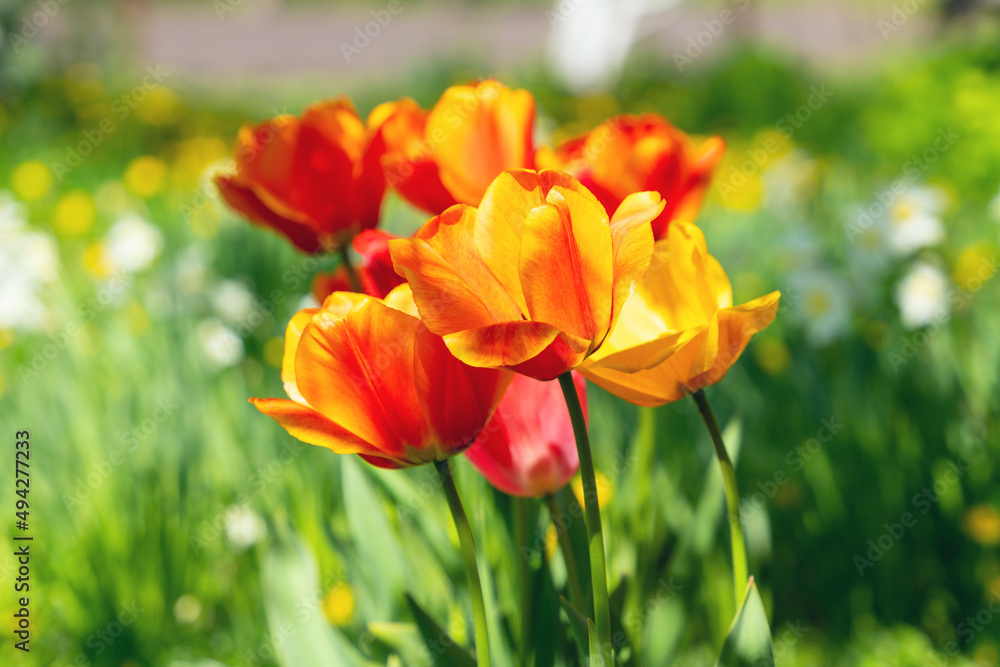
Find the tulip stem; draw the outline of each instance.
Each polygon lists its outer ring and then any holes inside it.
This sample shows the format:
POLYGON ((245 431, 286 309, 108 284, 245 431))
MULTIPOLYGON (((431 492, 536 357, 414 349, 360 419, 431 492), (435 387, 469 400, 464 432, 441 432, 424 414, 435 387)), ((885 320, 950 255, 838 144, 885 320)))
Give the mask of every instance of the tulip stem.
POLYGON ((613 665, 613 653, 611 640, 609 600, 606 571, 606 559, 602 525, 598 500, 596 479, 586 422, 583 410, 571 372, 566 372, 558 377, 571 419, 576 440, 582 480, 586 521, 588 534, 591 580, 593 592, 596 635, 606 664, 613 665))
POLYGON ((478 569, 474 542, 470 525, 454 482, 452 470, 448 459, 434 462, 443 487, 459 538, 463 562, 468 580, 473 611, 475 628, 477 664, 481 667, 489 667, 490 661, 484 599, 478 569))
POLYGON ((519 664, 523 667, 528 667, 530 650, 530 636, 532 625, 532 596, 531 565, 525 550, 529 543, 528 514, 528 499, 521 497, 513 497, 515 531, 519 554, 518 563, 518 572, 520 603, 520 627, 519 664))
POLYGON ((712 440, 723 474, 728 510, 733 565, 734 591, 737 610, 741 605, 748 579, 748 565, 740 512, 740 500, 734 467, 723 442, 719 426, 703 390, 699 390, 692 395, 712 440))
POLYGON ((556 529, 567 572, 567 586, 570 600, 575 609, 582 614, 586 614, 585 603, 579 576, 579 571, 570 538, 565 521, 563 521, 558 501, 554 495, 547 495, 545 499, 553 523, 556 529))
POLYGON ((361 286, 356 272, 350 259, 348 247, 346 244, 341 244, 338 249, 342 265, 347 273, 348 281, 353 292, 361 292, 361 286))

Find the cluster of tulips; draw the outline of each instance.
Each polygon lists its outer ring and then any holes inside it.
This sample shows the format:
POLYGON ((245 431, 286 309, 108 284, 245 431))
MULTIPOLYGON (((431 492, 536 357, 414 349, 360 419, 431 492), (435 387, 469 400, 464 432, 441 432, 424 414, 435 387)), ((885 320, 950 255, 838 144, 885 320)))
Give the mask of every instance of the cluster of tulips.
POLYGON ((640 406, 657 406, 693 395, 709 428, 724 474, 729 504, 737 600, 742 599, 748 580, 733 470, 702 389, 721 380, 755 333, 770 325, 779 304, 777 291, 734 307, 730 283, 694 221, 724 146, 719 137, 697 142, 657 115, 619 116, 553 149, 535 147, 535 101, 529 92, 486 80, 449 88, 429 112, 408 98, 379 105, 363 121, 346 98, 316 103, 299 117, 283 116, 241 130, 235 151, 235 170, 215 178, 225 202, 249 220, 278 231, 305 253, 340 252, 342 260, 336 273, 317 276, 312 287, 323 305, 298 312, 287 325, 282 373, 287 399, 253 398, 252 403, 298 439, 390 469, 434 463, 452 511, 470 583, 478 664, 489 665, 488 639, 472 534, 448 465, 450 457, 462 454, 499 490, 517 496, 549 497, 581 473, 592 579, 589 596, 572 595, 581 616, 590 619, 592 664, 613 664, 604 541, 586 419, 586 380, 640 406), (388 190, 432 216, 411 238, 397 238, 376 229, 388 190))

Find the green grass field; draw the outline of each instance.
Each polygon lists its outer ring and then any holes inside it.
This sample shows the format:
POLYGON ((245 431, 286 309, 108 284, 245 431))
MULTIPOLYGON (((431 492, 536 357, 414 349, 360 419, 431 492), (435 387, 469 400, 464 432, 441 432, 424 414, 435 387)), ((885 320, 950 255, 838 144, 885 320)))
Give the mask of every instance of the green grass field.
MULTIPOLYGON (((299 442, 248 404, 247 397, 283 396, 279 372, 284 326, 308 294, 312 274, 338 260, 302 256, 275 235, 241 221, 222 207, 206 174, 225 163, 239 125, 339 90, 312 91, 242 103, 170 82, 152 85, 138 101, 134 73, 81 64, 33 80, 7 75, 0 98, 0 318, 1 528, 7 537, 31 534, 32 653, 13 651, 18 565, 10 547, 0 557, 3 664, 145 666, 430 664, 408 593, 460 644, 469 645, 473 630, 456 536, 430 467, 388 472, 299 442), (30 431, 30 513, 26 532, 15 527, 14 442, 20 430, 30 431)), ((1000 488, 997 483, 1000 298, 997 281, 1000 162, 1000 53, 987 37, 962 43, 947 41, 864 74, 808 71, 746 46, 694 76, 678 77, 670 65, 638 55, 613 97, 573 98, 539 70, 527 68, 502 77, 536 94, 545 127, 562 137, 617 112, 659 111, 689 133, 724 135, 729 149, 699 223, 733 283, 737 304, 777 288, 784 292, 778 317, 709 396, 737 454, 748 547, 782 666, 993 665, 999 662, 1000 488), (821 80, 831 94, 811 98, 821 80)), ((597 469, 605 475, 605 524, 613 605, 626 638, 623 664, 712 665, 733 615, 722 481, 693 403, 683 402, 645 413, 591 385, 591 418, 597 469)), ((459 459, 458 478, 480 547, 491 627, 495 665, 515 666, 522 631, 513 504, 459 459)), ((567 576, 541 503, 527 505, 530 561, 540 573, 530 629, 549 646, 535 664, 579 664, 551 593, 567 576)), ((477 74, 438 63, 406 83, 424 106, 447 86, 477 74)), ((395 198, 388 205, 385 228, 407 234, 424 218, 395 198)), ((351 92, 362 114, 394 95, 389 81, 351 92)))

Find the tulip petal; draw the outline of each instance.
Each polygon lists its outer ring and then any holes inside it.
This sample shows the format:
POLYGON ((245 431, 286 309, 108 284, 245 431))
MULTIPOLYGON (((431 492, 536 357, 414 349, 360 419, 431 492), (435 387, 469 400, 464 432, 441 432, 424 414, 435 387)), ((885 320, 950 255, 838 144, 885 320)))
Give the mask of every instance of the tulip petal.
POLYGON ((736 307, 727 308, 720 311, 718 317, 719 331, 716 358, 711 368, 699 375, 692 377, 687 383, 689 390, 693 391, 714 384, 722 379, 729 369, 740 357, 753 335, 770 325, 776 315, 780 297, 780 292, 773 292, 736 307))
POLYGON ((525 222, 521 242, 519 274, 531 320, 547 322, 575 336, 594 342, 604 338, 611 319, 613 272, 613 255, 611 234, 603 207, 573 191, 556 186, 547 194, 548 203, 532 210, 525 222))
MULTIPOLYGON (((491 368, 515 367, 546 351, 560 336, 560 330, 543 322, 518 320, 446 335, 443 338, 452 354, 471 366, 491 368)), ((590 341, 564 335, 564 339, 559 345, 575 351, 580 356, 586 353, 590 341)))
POLYGON ((314 105, 306 109, 301 122, 289 187, 289 201, 317 222, 320 230, 331 236, 355 225, 361 218, 361 201, 368 197, 376 197, 380 205, 382 192, 374 192, 372 183, 366 183, 364 189, 355 180, 355 165, 361 163, 366 143, 366 132, 364 124, 347 100, 335 100, 314 105), (335 197, 330 197, 330 188, 334 183, 351 189, 335 197))
POLYGON ((252 182, 278 198, 289 191, 294 164, 295 148, 301 127, 299 119, 286 114, 277 116, 256 126, 243 126, 238 133, 235 153, 237 176, 242 182, 252 182))
POLYGON ((654 234, 657 239, 666 236, 669 223, 673 220, 692 222, 696 219, 711 181, 714 168, 725 152, 725 142, 719 137, 710 137, 699 147, 692 157, 692 162, 689 166, 689 171, 678 193, 676 202, 672 209, 666 209, 663 215, 654 222, 654 234))
POLYGON ((521 312, 476 252, 473 239, 476 216, 475 209, 461 205, 452 208, 425 224, 415 238, 390 241, 390 250, 396 271, 408 280, 425 325, 432 331, 441 335, 488 326, 498 322, 521 319, 521 312))
POLYGON ((519 364, 510 367, 513 371, 541 381, 552 380, 578 366, 587 356, 590 341, 585 339, 578 339, 562 331, 546 348, 536 355, 519 364))
MULTIPOLYGON (((523 375, 515 374, 493 418, 465 455, 489 482, 506 493, 517 496, 544 496, 558 491, 575 475, 579 466, 574 434, 559 384, 554 382, 540 382, 523 375)), ((579 373, 572 372, 576 388, 586 415, 586 382, 579 373)))
POLYGON ((383 157, 381 165, 388 183, 397 191, 402 198, 417 208, 433 215, 438 215, 458 203, 441 181, 438 167, 431 157, 416 155, 391 154, 383 157))
POLYGON ((588 366, 592 365, 604 368, 609 368, 628 373, 636 372, 658 366, 682 349, 694 338, 705 331, 706 327, 698 328, 664 334, 652 339, 618 349, 614 349, 600 356, 594 355, 588 358, 584 365, 588 366))
POLYGON ((580 372, 589 380, 602 388, 627 401, 640 406, 655 407, 686 397, 686 389, 667 364, 662 364, 657 367, 632 373, 628 373, 599 365, 589 366, 585 365, 580 367, 580 372))
POLYGON ((281 215, 264 203, 252 187, 241 185, 235 176, 220 175, 214 180, 222 197, 230 207, 247 217, 251 222, 274 229, 284 235, 297 247, 306 253, 315 253, 322 249, 322 244, 318 234, 307 219, 290 211, 284 211, 288 216, 281 215))
POLYGON ((353 238, 352 245, 361 258, 361 265, 358 269, 359 280, 365 293, 381 298, 390 292, 397 286, 406 281, 396 273, 393 266, 388 244, 395 236, 381 230, 371 229, 363 231, 353 238))
POLYGON ((439 167, 441 180, 458 202, 476 206, 494 178, 506 169, 532 167, 535 106, 533 97, 526 90, 512 90, 495 81, 487 80, 472 86, 454 86, 446 90, 428 116, 426 130, 427 137, 435 137, 434 157, 439 167))
POLYGON ((414 377, 415 387, 429 427, 434 436, 436 447, 445 455, 460 452, 472 444, 497 407, 512 376, 510 372, 468 366, 454 357, 441 339, 424 327, 420 327, 416 334, 414 377))
POLYGON ((718 261, 708 253, 703 233, 693 224, 676 221, 671 226, 667 238, 656 243, 648 275, 641 288, 644 297, 651 307, 658 312, 671 330, 679 330, 698 326, 720 309, 731 305, 731 289, 729 281, 718 261))
POLYGON ((408 283, 403 283, 392 290, 384 299, 385 304, 390 307, 408 314, 419 319, 420 315, 413 298, 412 289, 408 283))
POLYGON ((422 447, 427 441, 424 423, 412 376, 415 335, 421 324, 419 320, 370 298, 339 320, 322 321, 319 316, 305 328, 300 339, 295 368, 297 387, 309 405, 335 423, 375 446, 382 454, 391 458, 403 457, 407 446, 422 447))
POLYGON ((285 343, 282 364, 281 376, 287 396, 300 403, 305 403, 297 387, 295 377, 295 356, 301 336, 303 330, 313 319, 320 309, 304 309, 297 312, 291 319, 286 328, 285 343))
POLYGON ((609 330, 613 330, 625 303, 645 277, 649 268, 654 246, 653 236, 650 223, 663 209, 664 203, 658 194, 651 192, 641 192, 629 195, 616 210, 610 221, 614 260, 613 303, 609 330))
POLYGON ((421 109, 412 99, 404 98, 396 102, 385 103, 376 108, 369 117, 369 126, 378 125, 374 142, 380 142, 385 149, 381 157, 381 167, 388 184, 392 187, 407 201, 414 206, 435 215, 439 214, 457 202, 441 182, 438 167, 433 158, 433 144, 424 138, 428 113, 421 109))
POLYGON ((378 451, 369 443, 328 419, 313 409, 291 400, 281 399, 266 399, 250 398, 250 402, 261 412, 271 417, 294 437, 307 443, 327 448, 339 454, 355 454, 374 453, 378 451))
POLYGON ((519 275, 519 262, 524 224, 532 210, 545 204, 548 191, 557 186, 576 192, 589 201, 596 202, 595 197, 574 178, 566 172, 551 170, 538 172, 519 169, 513 169, 500 174, 489 187, 476 212, 475 233, 476 247, 484 262, 524 314, 527 310, 519 275))

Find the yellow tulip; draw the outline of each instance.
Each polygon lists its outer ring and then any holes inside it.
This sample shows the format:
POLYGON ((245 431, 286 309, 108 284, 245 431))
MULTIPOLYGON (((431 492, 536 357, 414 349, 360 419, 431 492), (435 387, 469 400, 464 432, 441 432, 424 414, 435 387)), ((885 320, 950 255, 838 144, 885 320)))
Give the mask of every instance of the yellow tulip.
POLYGON ((624 304, 619 321, 604 344, 580 366, 580 372, 593 382, 622 398, 639 405, 654 406, 677 400, 719 381, 740 356, 752 336, 768 326, 776 314, 780 294, 776 291, 734 308, 730 283, 720 264, 708 253, 702 232, 693 224, 675 220, 671 224, 666 238, 656 243, 652 262, 644 282, 624 304))

